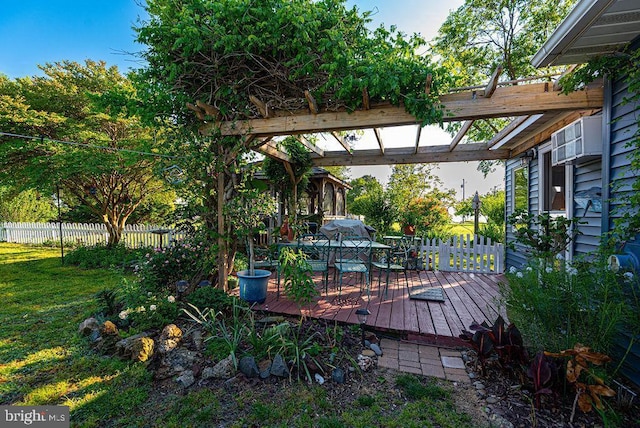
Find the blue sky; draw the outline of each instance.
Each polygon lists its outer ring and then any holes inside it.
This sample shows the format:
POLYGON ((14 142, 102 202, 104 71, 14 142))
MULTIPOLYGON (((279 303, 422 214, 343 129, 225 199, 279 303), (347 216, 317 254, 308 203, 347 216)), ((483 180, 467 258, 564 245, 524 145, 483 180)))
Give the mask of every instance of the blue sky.
POLYGON ((135 35, 132 29, 139 15, 144 13, 143 9, 137 5, 135 0, 3 0, 0 15, 0 72, 12 78, 41 74, 37 67, 38 64, 67 60, 82 62, 86 59, 103 60, 110 65, 118 65, 123 73, 130 67, 136 68, 135 57, 122 53, 139 51, 142 47, 134 42, 135 35))
MULTIPOLYGON (((118 65, 122 72, 138 66, 134 56, 125 54, 142 50, 142 46, 135 43, 135 34, 132 28, 141 16, 145 16, 143 8, 137 4, 140 0, 3 0, 0 15, 0 72, 12 78, 41 74, 36 65, 65 60, 82 62, 86 59, 103 60, 109 65, 118 65)), ((356 5, 361 11, 371 10, 374 26, 384 23, 387 27, 394 24, 407 33, 418 32, 430 40, 450 11, 462 4, 462 0, 439 1, 427 0, 348 0, 348 6, 356 5)))
MULTIPOLYGON (((122 72, 141 66, 132 54, 144 48, 135 42, 135 33, 132 28, 144 14, 143 8, 136 4, 144 0, 2 0, 0 12, 0 73, 12 78, 43 74, 36 65, 66 60, 83 63, 85 59, 103 60, 109 65, 117 65, 122 72)), ((347 6, 356 5, 360 11, 372 11, 373 27, 383 24, 387 27, 394 24, 402 31, 409 34, 417 32, 428 40, 433 38, 449 13, 463 4, 463 0, 347 0, 347 6)), ((482 194, 494 187, 503 185, 503 173, 499 172, 485 179, 475 169, 475 163, 461 164, 445 164, 440 165, 438 174, 444 181, 446 187, 454 188, 461 194, 460 184, 464 175, 467 185, 467 196, 477 190, 482 194)), ((386 182, 390 170, 388 166, 352 167, 352 178, 371 173, 382 182, 386 182)), ((389 128, 390 139, 415 139, 415 130, 405 127, 389 128)), ((428 138, 433 144, 448 143, 451 137, 438 130, 429 133, 423 132, 423 138, 428 138)))

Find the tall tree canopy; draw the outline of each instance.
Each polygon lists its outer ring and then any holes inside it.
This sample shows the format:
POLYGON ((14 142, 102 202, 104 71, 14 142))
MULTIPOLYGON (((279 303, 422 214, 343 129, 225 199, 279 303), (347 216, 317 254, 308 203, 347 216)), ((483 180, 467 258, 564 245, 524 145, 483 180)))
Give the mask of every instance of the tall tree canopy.
POLYGON ((130 117, 123 107, 123 100, 135 98, 135 92, 130 82, 118 72, 117 67, 107 67, 104 62, 87 61, 85 65, 65 61, 40 67, 45 76, 28 77, 12 80, 0 78, 0 129, 9 133, 38 137, 37 139, 26 139, 9 136, 0 136, 0 182, 19 189, 35 188, 49 195, 57 185, 62 189, 65 202, 71 205, 80 204, 87 208, 96 220, 106 224, 109 235, 109 244, 117 244, 129 216, 154 193, 164 189, 164 183, 153 174, 158 167, 158 159, 138 153, 156 151, 156 139, 149 129, 141 125, 136 117, 130 117), (119 107, 111 105, 117 99, 119 107))
MULTIPOLYGON (((441 27, 433 44, 433 51, 439 55, 441 65, 448 69, 457 86, 482 85, 486 83, 498 67, 502 67, 501 80, 512 80, 546 73, 535 69, 531 64, 531 58, 544 43, 563 18, 567 15, 576 0, 466 0, 464 4, 449 15, 441 27)), ((496 132, 508 123, 508 119, 489 119, 475 122, 466 134, 469 141, 485 141, 494 136, 496 132)), ((496 161, 482 161, 478 169, 486 175, 495 168, 496 161)), ((454 135, 459 129, 460 123, 450 123, 447 130, 454 135)))
POLYGON ((503 66, 503 76, 512 80, 533 75, 537 72, 530 62, 531 57, 547 39, 560 22, 565 17, 575 0, 542 0, 538 1, 518 0, 466 0, 462 6, 450 14, 440 29, 433 46, 435 52, 441 56, 443 65, 459 79, 458 84, 465 85, 484 84, 498 66, 503 66))

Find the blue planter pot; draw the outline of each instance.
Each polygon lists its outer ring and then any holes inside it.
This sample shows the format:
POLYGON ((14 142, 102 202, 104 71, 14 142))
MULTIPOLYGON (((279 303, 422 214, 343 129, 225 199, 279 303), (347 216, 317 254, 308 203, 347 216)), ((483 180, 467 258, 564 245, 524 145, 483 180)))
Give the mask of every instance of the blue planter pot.
POLYGON ((255 275, 250 275, 248 270, 236 272, 239 280, 239 295, 242 300, 251 303, 263 303, 266 299, 268 282, 271 275, 271 272, 267 270, 255 269, 255 275))

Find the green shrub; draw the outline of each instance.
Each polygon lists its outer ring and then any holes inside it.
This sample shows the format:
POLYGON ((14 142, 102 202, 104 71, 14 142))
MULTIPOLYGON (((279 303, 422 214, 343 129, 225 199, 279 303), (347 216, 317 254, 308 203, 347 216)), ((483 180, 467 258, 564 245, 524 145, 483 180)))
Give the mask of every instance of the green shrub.
POLYGON ((538 260, 519 271, 512 267, 506 275, 509 281, 508 287, 504 286, 501 291, 506 304, 510 321, 518 325, 526 343, 530 344, 534 351, 541 350, 556 352, 573 347, 577 342, 603 353, 610 353, 614 337, 621 328, 630 328, 629 324, 633 319, 634 311, 637 311, 637 299, 629 294, 628 275, 616 274, 607 268, 604 256, 595 261, 576 263, 572 266, 566 264, 559 258, 553 263, 538 260))
POLYGON ((100 243, 92 246, 83 246, 77 248, 65 255, 65 263, 77 266, 85 269, 102 268, 118 268, 123 269, 134 268, 137 263, 142 260, 145 253, 148 253, 149 249, 145 248, 130 249, 123 244, 119 244, 111 247, 104 244, 100 243))
POLYGON ((493 243, 501 242, 505 242, 505 234, 504 227, 491 222, 480 226, 479 235, 483 236, 486 238, 490 238, 493 243))
POLYGON ((203 312, 207 307, 215 312, 220 312, 226 315, 230 315, 233 305, 234 298, 230 296, 223 290, 212 287, 199 287, 198 289, 191 293, 186 297, 187 302, 190 303, 203 312))
POLYGON ((211 276, 216 268, 215 250, 201 237, 193 236, 165 248, 159 248, 146 252, 137 272, 142 287, 147 291, 155 292, 160 291, 173 291, 174 284, 179 280, 186 280, 191 284, 197 284, 201 280, 211 276))

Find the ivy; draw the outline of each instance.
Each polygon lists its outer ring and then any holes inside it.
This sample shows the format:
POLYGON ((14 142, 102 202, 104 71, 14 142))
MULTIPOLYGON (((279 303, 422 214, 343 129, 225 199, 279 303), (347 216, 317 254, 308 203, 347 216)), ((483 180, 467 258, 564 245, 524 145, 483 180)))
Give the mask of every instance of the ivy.
POLYGON ((372 103, 387 102, 397 105, 404 104, 407 110, 424 124, 441 122, 443 111, 438 105, 438 93, 448 84, 449 76, 427 56, 417 53, 426 50, 426 41, 417 34, 407 36, 393 27, 368 30, 366 26, 371 20, 367 11, 361 15, 357 8, 347 8, 345 0, 265 0, 258 2, 247 0, 148 0, 145 8, 150 18, 137 28, 138 41, 149 47, 142 55, 149 65, 143 72, 147 81, 156 81, 167 87, 175 97, 203 101, 219 109, 225 121, 259 117, 258 109, 249 102, 249 94, 269 104, 270 109, 294 111, 307 108, 304 92, 308 89, 325 112, 343 109, 351 111, 363 107, 363 89, 368 91, 372 103), (429 94, 425 94, 425 81, 430 73, 433 77, 434 84, 429 94))

